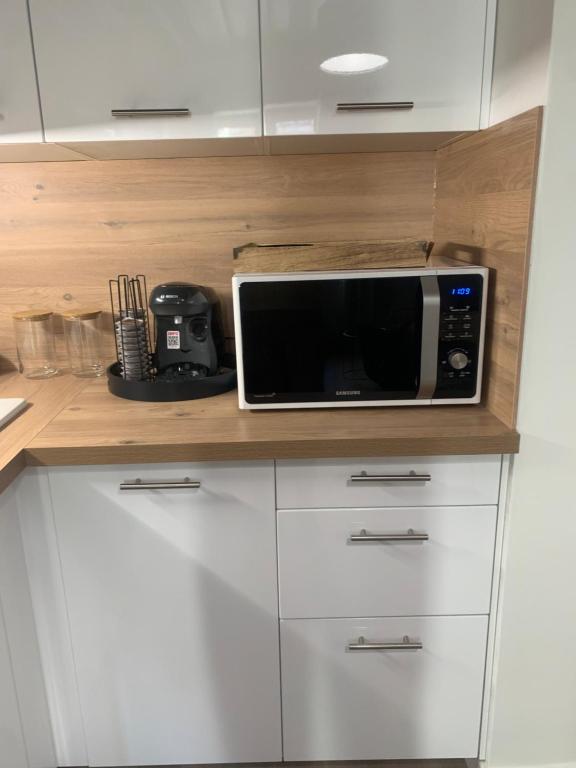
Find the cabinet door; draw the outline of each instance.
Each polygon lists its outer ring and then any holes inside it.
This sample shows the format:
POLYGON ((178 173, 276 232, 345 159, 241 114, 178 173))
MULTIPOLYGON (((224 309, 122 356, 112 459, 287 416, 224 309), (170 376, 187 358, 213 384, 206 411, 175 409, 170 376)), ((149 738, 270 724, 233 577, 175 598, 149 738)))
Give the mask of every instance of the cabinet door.
POLYGON ((486 646, 487 616, 367 619, 289 620, 281 622, 284 759, 294 761, 474 758, 478 753, 478 748, 486 646), (365 647, 374 643, 386 645, 391 643, 402 647, 386 650, 365 647), (420 649, 403 649, 405 636, 410 644, 422 644, 420 649), (350 645, 363 646, 360 650, 349 650, 350 645))
MULTIPOLYGON (((262 61, 265 135, 368 133, 475 130, 479 128, 486 20, 486 0, 319 0, 262 0, 262 61), (349 74, 335 74, 323 71, 319 65, 334 57, 352 53, 377 55, 388 60, 380 69, 349 74), (404 103, 404 108, 392 107, 397 102, 404 103)), ((348 61, 345 70, 352 69, 348 61)))
POLYGON ((42 129, 30 33, 28 20, 26 0, 3 0, 0 4, 0 143, 35 142, 42 142, 42 129))
POLYGON ((279 761, 281 754, 273 463, 254 463, 179 465, 113 468, 87 467, 52 470, 50 479, 90 765, 108 766, 279 761), (120 491, 120 482, 129 479, 173 481, 187 477, 201 482, 198 489, 120 491))
POLYGON ((47 141, 248 137, 261 135, 261 118, 257 0, 62 0, 31 0, 30 5, 47 141), (129 116, 130 110, 153 110, 149 116, 129 116), (112 116, 112 110, 122 110, 120 116, 112 116), (177 111, 171 115, 162 114, 162 110, 177 111))

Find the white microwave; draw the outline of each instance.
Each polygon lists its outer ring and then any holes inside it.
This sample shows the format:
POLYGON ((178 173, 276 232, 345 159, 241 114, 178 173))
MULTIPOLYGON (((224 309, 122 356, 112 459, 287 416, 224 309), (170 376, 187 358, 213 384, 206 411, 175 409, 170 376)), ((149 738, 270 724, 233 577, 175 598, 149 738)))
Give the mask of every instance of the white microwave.
POLYGON ((239 404, 241 409, 266 409, 457 404, 472 404, 480 402, 484 346, 488 277, 488 269, 481 267, 379 270, 260 274, 238 274, 233 277, 233 297, 238 376, 239 404))

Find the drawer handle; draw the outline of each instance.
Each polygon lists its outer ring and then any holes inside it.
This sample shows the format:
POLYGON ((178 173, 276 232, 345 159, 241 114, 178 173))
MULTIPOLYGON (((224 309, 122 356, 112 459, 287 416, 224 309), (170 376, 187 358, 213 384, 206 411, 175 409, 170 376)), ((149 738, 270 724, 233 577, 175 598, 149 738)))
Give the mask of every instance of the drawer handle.
POLYGON ((387 543, 399 543, 422 542, 430 541, 428 533, 416 533, 413 529, 409 529, 406 533, 395 533, 383 534, 369 533, 363 528, 359 534, 351 534, 348 539, 350 543, 380 542, 387 543))
POLYGON ((367 642, 363 636, 359 636, 357 643, 349 643, 346 650, 355 652, 358 651, 414 651, 423 649, 423 644, 418 641, 412 641, 406 634, 401 642, 367 642))
POLYGON ((366 483, 377 482, 430 482, 432 478, 430 474, 417 474, 414 472, 402 475, 385 474, 371 475, 364 471, 357 475, 350 475, 350 482, 366 483))
POLYGON ((167 481, 143 481, 139 478, 133 481, 126 481, 121 483, 119 487, 121 491, 132 490, 161 490, 184 489, 197 489, 201 487, 201 482, 197 480, 192 480, 187 477, 183 480, 167 481))
POLYGON ((190 109, 186 108, 178 108, 166 109, 159 108, 155 109, 111 109, 111 116, 120 118, 127 117, 151 117, 155 116, 159 117, 172 116, 190 116, 190 109))
POLYGON ((361 102, 337 103, 336 110, 340 112, 391 110, 410 110, 414 108, 414 101, 395 101, 393 102, 361 102))

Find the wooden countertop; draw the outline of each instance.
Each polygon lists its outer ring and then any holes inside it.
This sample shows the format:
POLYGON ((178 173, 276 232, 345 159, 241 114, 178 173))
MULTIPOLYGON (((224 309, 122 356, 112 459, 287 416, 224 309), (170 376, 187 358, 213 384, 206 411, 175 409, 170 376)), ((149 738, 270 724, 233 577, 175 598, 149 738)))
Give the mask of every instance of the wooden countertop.
POLYGON ((61 376, 45 380, 30 380, 16 373, 0 374, 0 397, 22 397, 28 400, 27 408, 0 430, 0 493, 16 477, 26 464, 24 450, 30 442, 85 386, 86 382, 71 376, 61 376))
POLYGON ((482 406, 410 407, 366 409, 333 409, 251 412, 238 410, 235 392, 203 400, 169 403, 142 403, 119 399, 108 393, 105 380, 81 380, 65 375, 50 380, 31 382, 16 374, 0 376, 0 396, 23 396, 29 399, 30 407, 0 432, 0 490, 8 484, 25 465, 57 465, 286 458, 297 458, 514 453, 519 449, 519 434, 507 427, 482 406))

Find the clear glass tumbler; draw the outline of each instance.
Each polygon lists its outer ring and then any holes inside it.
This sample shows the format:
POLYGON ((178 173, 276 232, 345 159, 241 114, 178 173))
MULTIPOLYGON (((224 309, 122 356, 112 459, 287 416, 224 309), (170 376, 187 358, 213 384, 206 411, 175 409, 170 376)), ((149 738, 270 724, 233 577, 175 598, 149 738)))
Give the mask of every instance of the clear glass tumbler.
POLYGON ((16 312, 13 316, 14 330, 20 368, 20 372, 30 379, 48 378, 60 372, 56 361, 55 340, 53 326, 53 315, 52 311, 36 310, 16 312))
POLYGON ((104 373, 104 365, 102 349, 101 310, 89 309, 73 309, 62 313, 66 345, 71 373, 79 377, 98 377, 104 373))

